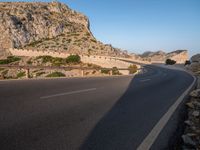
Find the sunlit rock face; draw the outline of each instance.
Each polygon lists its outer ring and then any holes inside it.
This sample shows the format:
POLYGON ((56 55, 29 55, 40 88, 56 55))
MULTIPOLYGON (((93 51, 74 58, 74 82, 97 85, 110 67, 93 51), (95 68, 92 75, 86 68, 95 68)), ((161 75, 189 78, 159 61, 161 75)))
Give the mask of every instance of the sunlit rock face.
POLYGON ((44 49, 53 50, 66 50, 70 53, 90 54, 113 55, 126 55, 118 49, 116 49, 109 45, 105 45, 95 39, 90 30, 89 25, 89 21, 87 17, 82 14, 71 9, 67 5, 57 2, 52 2, 48 3, 40 2, 0 2, 0 34, 1 32, 0 41, 0 54, 4 49, 15 48, 19 48, 41 50, 46 50, 44 49))
POLYGON ((165 62, 166 59, 170 59, 174 60, 178 63, 185 63, 185 61, 189 59, 188 52, 187 50, 178 50, 168 53, 166 53, 162 51, 152 52, 146 52, 141 55, 140 56, 144 59, 148 60, 152 62, 163 62, 161 63, 165 62))

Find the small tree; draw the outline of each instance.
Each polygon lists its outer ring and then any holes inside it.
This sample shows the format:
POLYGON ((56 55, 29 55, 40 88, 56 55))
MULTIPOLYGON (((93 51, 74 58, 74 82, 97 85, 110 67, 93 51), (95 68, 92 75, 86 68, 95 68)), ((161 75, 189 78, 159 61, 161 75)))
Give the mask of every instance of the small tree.
POLYGON ((136 73, 138 68, 137 67, 137 66, 133 64, 134 65, 131 65, 128 67, 130 75, 131 74, 132 74, 136 73))
POLYGON ((101 73, 105 74, 109 74, 110 70, 108 69, 101 69, 101 73))
POLYGON ((80 63, 81 61, 81 59, 79 55, 71 55, 67 57, 66 60, 67 63, 80 63))
POLYGON ((112 70, 112 74, 115 75, 121 75, 121 74, 118 69, 117 67, 113 67, 112 70))
POLYGON ((185 62, 185 66, 188 65, 192 64, 191 63, 190 60, 186 60, 185 62))
POLYGON ((169 59, 167 59, 165 63, 167 64, 165 65, 172 65, 176 64, 176 61, 169 59))

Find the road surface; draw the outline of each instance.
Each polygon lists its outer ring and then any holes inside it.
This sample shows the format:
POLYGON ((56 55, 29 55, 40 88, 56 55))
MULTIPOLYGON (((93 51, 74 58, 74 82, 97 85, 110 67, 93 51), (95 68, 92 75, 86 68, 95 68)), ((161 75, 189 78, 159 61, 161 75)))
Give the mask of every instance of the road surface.
MULTIPOLYGON (((152 66, 147 68, 147 72, 136 76, 106 77, 82 78, 43 80, 0 81, 0 149, 5 150, 74 150, 78 149, 83 150, 134 150, 140 145, 160 119, 174 103, 181 94, 190 86, 194 79, 186 73, 179 71, 171 70, 152 66)), ((154 146, 156 150, 160 148, 154 146)))

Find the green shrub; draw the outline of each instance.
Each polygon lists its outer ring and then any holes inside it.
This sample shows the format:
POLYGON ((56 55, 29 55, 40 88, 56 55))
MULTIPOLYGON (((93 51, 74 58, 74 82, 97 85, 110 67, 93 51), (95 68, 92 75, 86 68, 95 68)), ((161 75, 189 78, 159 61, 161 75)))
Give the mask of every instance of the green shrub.
POLYGON ((0 64, 7 64, 21 60, 21 58, 14 56, 8 56, 7 59, 4 59, 0 60, 0 64))
POLYGON ((112 75, 121 75, 121 74, 118 69, 117 67, 113 67, 112 70, 112 75))
POLYGON ((50 74, 45 77, 66 77, 64 76, 66 75, 61 72, 54 72, 50 74))
POLYGON ((50 56, 46 55, 47 56, 39 56, 35 59, 42 59, 42 63, 52 62, 53 58, 54 57, 50 56))
POLYGON ((17 74, 17 78, 20 78, 25 76, 27 74, 24 72, 20 72, 17 74))
POLYGON ((129 73, 132 74, 136 73, 137 71, 137 66, 135 65, 131 65, 127 68, 129 69, 129 73))
POLYGON ((188 65, 192 64, 191 63, 190 60, 186 60, 185 62, 185 66, 188 65))
POLYGON ((62 58, 49 56, 48 55, 46 56, 40 56, 35 59, 42 59, 42 63, 46 63, 48 62, 52 63, 53 66, 58 66, 68 63, 78 63, 82 62, 80 61, 81 59, 79 55, 71 55, 66 58, 67 59, 62 58))
POLYGON ((101 69, 101 73, 105 74, 109 74, 110 70, 108 69, 101 69))
POLYGON ((33 61, 29 60, 28 59, 27 64, 31 65, 33 63, 31 62, 33 61))
POLYGON ((169 59, 167 59, 165 63, 167 64, 165 65, 172 65, 176 64, 176 61, 169 59))
POLYGON ((81 59, 79 55, 71 55, 67 57, 66 60, 67 63, 80 63, 81 61, 81 59))
POLYGON ((65 64, 65 59, 57 57, 53 58, 51 61, 52 65, 57 66, 61 66, 59 65, 65 64))

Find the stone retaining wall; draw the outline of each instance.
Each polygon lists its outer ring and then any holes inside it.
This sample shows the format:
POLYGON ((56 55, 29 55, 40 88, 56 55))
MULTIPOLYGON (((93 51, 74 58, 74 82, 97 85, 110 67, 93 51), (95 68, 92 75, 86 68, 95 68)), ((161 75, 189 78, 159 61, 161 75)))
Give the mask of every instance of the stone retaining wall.
MULTIPOLYGON (((89 55, 91 56, 85 55, 80 55, 81 59, 82 62, 86 63, 90 63, 98 65, 102 67, 109 68, 115 67, 120 68, 127 68, 133 63, 125 62, 117 59, 120 59, 118 58, 106 56, 101 56, 89 55)), ((12 55, 19 56, 23 56, 34 57, 48 55, 54 57, 58 57, 65 58, 69 56, 70 54, 64 51, 62 52, 61 50, 60 52, 48 50, 43 51, 41 50, 35 50, 17 49, 12 49, 12 48, 8 50, 10 51, 12 55)), ((129 71, 127 70, 121 70, 120 72, 123 74, 129 74, 129 71)), ((138 68, 141 68, 139 67, 141 66, 137 65, 138 68)), ((131 60, 129 59, 128 59, 126 60, 131 60)))

